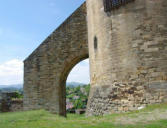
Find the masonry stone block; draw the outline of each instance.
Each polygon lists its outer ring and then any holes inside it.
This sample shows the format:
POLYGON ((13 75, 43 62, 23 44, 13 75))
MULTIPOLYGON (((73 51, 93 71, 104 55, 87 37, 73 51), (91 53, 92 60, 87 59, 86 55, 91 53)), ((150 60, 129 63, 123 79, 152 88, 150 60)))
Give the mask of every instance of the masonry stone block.
POLYGON ((25 110, 45 108, 50 111, 64 116, 66 115, 65 102, 65 85, 67 77, 71 69, 80 61, 89 57, 90 63, 90 74, 91 88, 86 112, 87 116, 96 115, 100 115, 124 112, 135 110, 147 105, 167 102, 167 0, 128 0, 128 2, 111 5, 111 0, 98 0, 88 0, 80 7, 59 27, 24 61, 24 108, 25 110), (109 2, 111 6, 106 5, 109 2))

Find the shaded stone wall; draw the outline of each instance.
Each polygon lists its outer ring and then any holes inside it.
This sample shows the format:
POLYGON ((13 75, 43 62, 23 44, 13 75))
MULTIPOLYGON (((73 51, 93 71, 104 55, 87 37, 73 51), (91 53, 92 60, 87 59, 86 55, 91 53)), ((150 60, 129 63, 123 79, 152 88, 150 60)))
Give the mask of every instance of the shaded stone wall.
POLYGON ((66 85, 65 87, 67 77, 71 69, 79 62, 87 58, 88 58, 88 45, 87 38, 86 15, 86 7, 85 3, 80 7, 58 28, 30 55, 24 62, 24 110, 27 110, 44 108, 53 112, 53 113, 57 113, 64 116, 66 115, 65 91, 66 85))
POLYGON ((13 112, 19 111, 23 111, 23 100, 21 99, 13 99, 12 101, 11 99, 10 111, 13 112))
POLYGON ((87 108, 87 115, 95 115, 108 114, 118 112, 124 112, 137 109, 142 106, 149 104, 164 102, 167 102, 167 0, 136 0, 133 2, 107 13, 104 10, 103 0, 87 0, 88 26, 88 31, 89 53, 91 76, 91 90, 89 98, 89 102, 87 108))
POLYGON ((2 92, 0 95, 0 112, 11 112, 22 111, 23 109, 23 101, 22 99, 18 99, 16 98, 17 94, 14 92, 2 92))

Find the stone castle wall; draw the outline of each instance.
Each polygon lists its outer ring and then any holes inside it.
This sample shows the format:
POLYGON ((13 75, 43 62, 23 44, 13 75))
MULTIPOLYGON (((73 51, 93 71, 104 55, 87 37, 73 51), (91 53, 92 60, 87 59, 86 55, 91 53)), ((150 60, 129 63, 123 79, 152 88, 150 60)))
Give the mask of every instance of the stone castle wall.
POLYGON ((23 100, 21 99, 17 99, 16 96, 17 98, 17 94, 14 92, 3 92, 1 93, 0 94, 0 112, 11 112, 22 111, 23 109, 23 100))
POLYGON ((76 64, 84 59, 88 58, 88 46, 87 37, 86 14, 86 7, 85 3, 80 7, 58 28, 30 55, 24 62, 24 110, 27 110, 44 108, 55 113, 66 116, 66 105, 65 101, 66 95, 65 96, 66 80, 68 75, 70 71, 76 64))
POLYGON ((147 104, 151 104, 163 102, 167 102, 167 0, 136 0, 123 6, 118 9, 113 10, 109 13, 106 13, 104 10, 103 0, 87 0, 88 24, 88 35, 90 63, 91 75, 91 89, 87 111, 87 115, 97 115, 108 114, 118 112, 124 112, 132 110, 136 110, 142 106, 146 106, 147 104))
POLYGON ((103 0, 87 0, 87 14, 85 3, 79 8, 57 29, 24 61, 24 109, 27 110, 44 108, 60 115, 66 115, 65 102, 65 84, 68 74, 75 64, 88 57, 88 46, 89 48, 90 69, 91 83, 91 89, 87 109, 87 115, 100 115, 118 112, 124 112, 138 109, 148 104, 167 102, 167 0, 136 0, 120 7, 119 9, 115 9, 110 12, 105 12, 104 9, 103 0))
POLYGON ((21 99, 13 99, 12 101, 11 99, 10 111, 12 112, 23 111, 23 100, 21 99))

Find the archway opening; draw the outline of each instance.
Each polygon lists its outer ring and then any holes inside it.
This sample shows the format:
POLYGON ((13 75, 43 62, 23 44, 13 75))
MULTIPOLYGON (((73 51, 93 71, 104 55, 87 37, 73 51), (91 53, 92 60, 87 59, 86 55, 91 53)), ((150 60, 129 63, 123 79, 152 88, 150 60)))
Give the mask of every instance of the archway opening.
POLYGON ((85 113, 88 99, 90 87, 90 82, 89 63, 89 59, 85 59, 81 61, 74 66, 68 75, 66 82, 66 111, 67 115, 69 113, 81 114, 85 113))

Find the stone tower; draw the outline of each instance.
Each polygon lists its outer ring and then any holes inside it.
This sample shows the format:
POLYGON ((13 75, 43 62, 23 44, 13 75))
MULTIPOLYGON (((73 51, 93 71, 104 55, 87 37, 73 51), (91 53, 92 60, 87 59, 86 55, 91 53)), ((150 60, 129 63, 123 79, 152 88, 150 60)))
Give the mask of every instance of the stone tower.
POLYGON ((132 110, 136 110, 140 107, 149 104, 153 104, 167 101, 167 0, 112 0, 87 0, 88 33, 89 51, 91 79, 91 90, 89 98, 89 102, 87 108, 87 115, 98 115, 119 112, 124 112, 132 110))
POLYGON ((69 73, 74 66, 79 62, 89 57, 90 61, 91 87, 87 108, 87 115, 99 115, 136 110, 149 104, 167 102, 167 0, 87 0, 87 2, 82 5, 49 36, 24 62, 24 110, 39 109, 45 109, 57 114, 64 116, 66 116, 66 80, 69 73))

